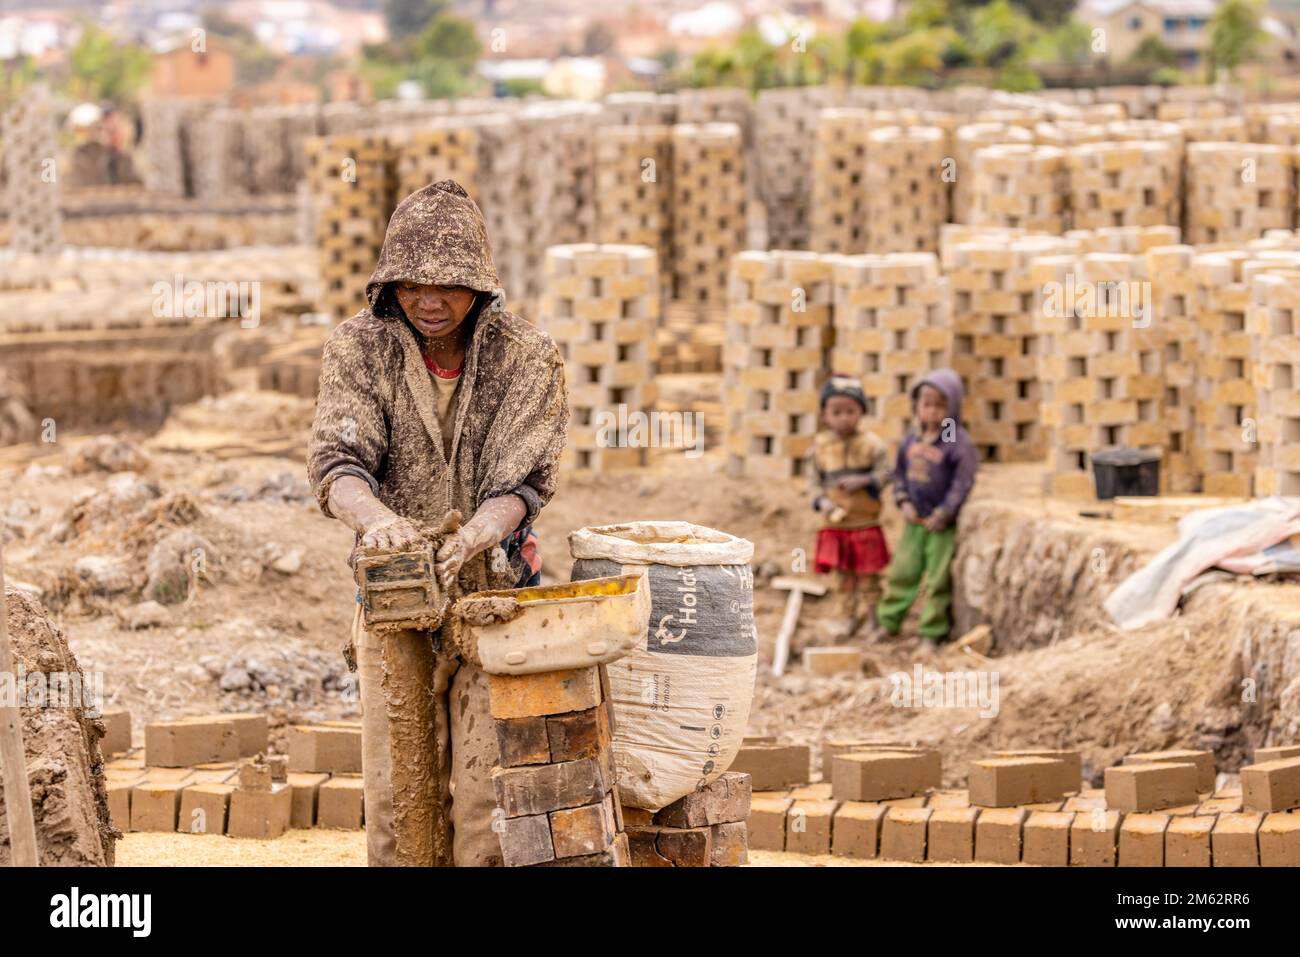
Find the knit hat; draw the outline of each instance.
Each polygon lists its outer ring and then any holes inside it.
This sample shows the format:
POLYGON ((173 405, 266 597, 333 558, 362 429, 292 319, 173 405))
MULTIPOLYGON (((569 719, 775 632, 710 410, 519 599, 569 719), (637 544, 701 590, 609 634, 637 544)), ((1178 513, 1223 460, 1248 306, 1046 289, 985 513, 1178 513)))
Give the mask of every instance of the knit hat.
POLYGON ((867 400, 863 389, 859 381, 854 377, 842 374, 832 374, 821 389, 819 407, 823 409, 831 396, 845 396, 857 402, 862 407, 864 414, 867 410, 867 400))

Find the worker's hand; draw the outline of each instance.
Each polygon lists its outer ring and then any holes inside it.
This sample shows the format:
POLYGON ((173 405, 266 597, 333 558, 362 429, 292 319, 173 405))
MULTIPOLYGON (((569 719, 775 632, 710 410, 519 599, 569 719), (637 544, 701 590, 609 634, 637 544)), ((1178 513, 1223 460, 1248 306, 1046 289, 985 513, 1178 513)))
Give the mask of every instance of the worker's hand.
POLYGON ((928 532, 941 532, 947 527, 949 519, 943 509, 937 508, 925 519, 924 525, 928 532))
POLYGON ((399 550, 412 546, 418 542, 420 535, 414 524, 408 520, 390 511, 380 515, 364 527, 359 544, 364 548, 376 548, 386 550, 399 550))
POLYGON ((913 504, 909 501, 904 501, 900 506, 900 510, 904 518, 908 523, 917 524, 921 521, 917 512, 913 504))
POLYGON ((464 536, 463 529, 446 538, 435 555, 437 576, 444 590, 450 590, 463 566, 473 553, 464 536))

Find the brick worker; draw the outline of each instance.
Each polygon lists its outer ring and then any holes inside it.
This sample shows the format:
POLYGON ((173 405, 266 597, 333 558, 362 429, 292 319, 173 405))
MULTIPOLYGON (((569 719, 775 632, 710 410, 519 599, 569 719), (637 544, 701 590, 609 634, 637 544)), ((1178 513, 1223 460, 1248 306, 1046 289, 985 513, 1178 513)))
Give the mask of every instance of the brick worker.
MULTIPOLYGON (((458 578, 463 593, 535 582, 539 566, 530 524, 553 494, 569 417, 562 359, 555 343, 543 332, 506 310, 481 211, 459 184, 444 180, 412 193, 395 210, 366 293, 369 307, 335 328, 324 349, 316 414, 308 454, 308 476, 323 512, 355 530, 357 546, 396 549, 417 544, 422 526, 436 528, 453 508, 468 520, 436 553, 437 573, 444 584, 458 578)), ((365 815, 369 864, 499 865, 501 848, 492 826, 496 803, 490 776, 498 757, 483 671, 439 653, 437 633, 406 631, 382 638, 364 629, 358 604, 352 626, 362 706, 365 815), (434 728, 417 726, 414 738, 401 713, 408 703, 387 701, 383 686, 386 669, 428 676, 434 728), (425 747, 433 751, 423 765, 411 755, 425 747), (436 782, 420 771, 420 766, 436 768, 436 782)))

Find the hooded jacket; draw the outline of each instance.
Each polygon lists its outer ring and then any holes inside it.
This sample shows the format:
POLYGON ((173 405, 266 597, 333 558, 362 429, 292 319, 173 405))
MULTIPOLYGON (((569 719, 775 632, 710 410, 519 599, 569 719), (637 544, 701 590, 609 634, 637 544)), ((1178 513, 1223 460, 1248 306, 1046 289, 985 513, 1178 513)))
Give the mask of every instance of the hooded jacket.
POLYGON ((910 501, 921 518, 927 517, 936 509, 942 509, 953 523, 974 484, 977 456, 973 442, 962 424, 961 410, 964 392, 960 377, 952 369, 940 368, 921 379, 910 392, 914 409, 922 386, 930 385, 945 395, 948 418, 953 422, 943 424, 937 441, 927 442, 916 427, 912 428, 899 446, 894 476, 896 505, 910 501))
MULTIPOLYGON (((520 528, 531 523, 556 490, 559 457, 565 443, 569 415, 562 357, 551 337, 505 309, 481 210, 457 183, 445 180, 414 192, 399 204, 390 221, 380 257, 366 288, 369 307, 335 328, 324 349, 315 419, 308 450, 308 477, 323 513, 333 518, 327 499, 334 480, 348 474, 364 480, 384 505, 411 521, 437 526, 452 508, 468 519, 486 499, 516 493, 527 506, 520 528), (417 335, 404 317, 391 288, 396 281, 466 286, 479 294, 466 322, 472 324, 453 423, 438 422, 434 390, 417 335), (442 433, 452 429, 450 457, 443 452, 442 433)), ((523 568, 489 576, 488 552, 467 562, 459 577, 465 590, 514 586, 523 568)))

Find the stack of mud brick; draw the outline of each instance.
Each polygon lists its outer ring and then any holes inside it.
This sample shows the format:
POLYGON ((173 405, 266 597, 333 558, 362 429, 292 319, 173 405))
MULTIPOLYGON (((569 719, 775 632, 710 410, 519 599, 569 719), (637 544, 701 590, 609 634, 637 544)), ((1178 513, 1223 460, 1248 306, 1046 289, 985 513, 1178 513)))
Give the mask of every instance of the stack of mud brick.
POLYGON ((732 259, 731 287, 724 361, 724 406, 727 418, 727 468, 730 475, 800 476, 818 425, 818 391, 826 373, 826 354, 832 342, 831 308, 833 289, 831 259, 814 253, 787 251, 767 252, 745 251, 732 259))
POLYGON ((1293 268, 1300 264, 1300 253, 1286 250, 1234 251, 1199 254, 1193 261, 1196 289, 1195 315, 1198 334, 1197 389, 1193 450, 1203 492, 1212 495, 1249 497, 1253 492, 1254 471, 1258 461, 1257 389, 1253 357, 1256 347, 1248 322, 1253 277, 1266 271, 1293 268))
POLYGON ((747 820, 750 816, 752 792, 750 775, 732 770, 727 772, 688 795, 657 811, 623 808, 631 867, 717 867, 740 866, 748 862, 747 820))
POLYGON ((140 145, 140 160, 141 172, 146 188, 150 193, 171 196, 187 196, 187 174, 183 144, 183 129, 187 115, 199 107, 189 101, 171 98, 147 97, 142 100, 140 105, 143 130, 140 145))
POLYGON ((1237 109, 1230 111, 1228 106, 1221 102, 1210 101, 1201 103, 1164 103, 1157 108, 1157 119, 1178 124, 1187 143, 1205 142, 1212 143, 1247 143, 1247 122, 1237 109))
POLYGON ((1153 325, 1164 330, 1165 348, 1162 373, 1165 385, 1164 412, 1168 428, 1167 446, 1162 467, 1170 491, 1175 493, 1197 492, 1200 482, 1194 449, 1200 334, 1196 316, 1198 293, 1193 264, 1195 249, 1187 245, 1172 244, 1153 247, 1146 251, 1148 277, 1151 284, 1153 325))
POLYGON ((1152 141, 1102 142, 1082 145, 1070 150, 1068 154, 1071 220, 1074 228, 1093 229, 1102 227, 1145 226, 1178 223, 1181 197, 1178 192, 1181 158, 1179 151, 1169 144, 1152 141))
POLYGON ((948 218, 948 185, 943 176, 943 166, 946 155, 944 130, 930 126, 889 126, 868 133, 868 160, 866 176, 866 207, 870 233, 869 250, 882 253, 937 250, 939 228, 948 218))
POLYGON ((10 245, 17 252, 43 256, 56 255, 63 245, 62 217, 60 207, 57 131, 53 105, 48 91, 38 84, 23 94, 0 118, 0 139, 5 169, 5 201, 11 233, 10 245))
POLYGON ((389 137, 389 147, 394 153, 396 195, 397 201, 430 184, 445 179, 454 179, 473 197, 479 197, 479 142, 476 128, 456 118, 438 118, 421 126, 396 130, 389 137))
POLYGON ((677 121, 677 100, 675 94, 660 94, 642 91, 609 93, 602 101, 601 124, 609 126, 670 126, 677 121))
POLYGON ((1168 443, 1168 424, 1163 416, 1164 386, 1162 372, 1163 330, 1151 319, 1145 257, 1121 253, 1089 253, 1077 258, 1071 255, 1039 257, 1032 268, 1034 286, 1039 290, 1038 319, 1041 328, 1039 373, 1042 385, 1041 419, 1049 455, 1048 492, 1058 495, 1087 497, 1093 493, 1090 454, 1118 447, 1164 450, 1168 443))
MULTIPOLYGON (((526 217, 521 211, 523 195, 520 185, 524 163, 524 147, 509 115, 500 112, 473 117, 462 117, 462 123, 473 126, 479 145, 477 161, 477 192, 471 194, 482 210, 492 246, 494 263, 511 307, 515 307, 517 297, 524 297, 527 287, 527 255, 531 240, 526 217)), ((528 314, 521 304, 518 311, 528 314)))
POLYGON ((873 431, 890 443, 902 438, 911 414, 910 389, 931 369, 947 365, 953 348, 949 280, 941 274, 937 258, 931 253, 897 253, 883 255, 831 256, 833 292, 832 324, 835 338, 829 367, 835 372, 855 376, 861 381, 868 400, 867 418, 873 431))
POLYGON ((194 195, 202 200, 216 200, 226 197, 247 195, 249 190, 248 156, 245 151, 245 111, 237 108, 225 107, 214 109, 206 115, 203 122, 191 124, 187 132, 188 144, 192 151, 191 157, 194 195))
POLYGON ((601 471, 645 465, 646 447, 617 447, 608 427, 610 416, 622 422, 624 409, 630 416, 651 412, 658 393, 654 383, 655 327, 659 311, 659 273, 655 252, 646 246, 580 244, 552 247, 547 254, 547 283, 540 310, 541 325, 556 341, 565 360, 571 417, 570 436, 561 460, 566 467, 601 471))
POLYGON ((969 223, 971 212, 971 190, 973 182, 975 153, 983 147, 1004 144, 1032 145, 1034 135, 1024 127, 1004 122, 979 122, 961 126, 955 131, 953 158, 955 162, 955 178, 952 182, 951 197, 953 222, 969 223))
POLYGON ((865 180, 867 165, 867 135, 872 128, 871 111, 859 108, 830 108, 820 111, 816 132, 816 141, 812 164, 810 231, 810 248, 818 252, 851 254, 867 252, 868 247, 867 193, 865 180))
POLYGON ((1251 143, 1193 142, 1186 147, 1186 240, 1194 244, 1243 242, 1257 238, 1266 230, 1291 228, 1294 203, 1294 151, 1288 147, 1251 143))
POLYGON ((336 722, 290 728, 289 755, 267 755, 268 721, 264 714, 220 714, 146 724, 144 752, 129 751, 129 716, 120 730, 111 725, 101 747, 106 757, 126 749, 126 753, 106 762, 107 792, 111 820, 123 831, 175 831, 267 839, 277 838, 290 828, 330 827, 361 828, 362 806, 360 728, 355 722, 336 722))
POLYGON ((677 124, 672 131, 672 206, 673 212, 672 297, 705 306, 721 306, 727 301, 727 270, 732 256, 744 246, 746 225, 745 170, 741 129, 733 123, 677 124))
POLYGON ((597 204, 595 242, 602 243, 645 245, 657 252, 661 271, 670 275, 672 267, 672 134, 669 126, 657 124, 609 126, 602 129, 596 141, 595 174, 597 204))
POLYGON ((681 90, 674 94, 676 123, 701 125, 715 123, 733 123, 740 128, 743 142, 747 148, 754 143, 755 129, 755 110, 749 92, 739 88, 714 87, 681 90))
POLYGON ((1257 496, 1300 496, 1300 271, 1281 270, 1254 275, 1247 322, 1252 344, 1252 364, 1257 396, 1258 448, 1254 492, 1257 496))
POLYGON ((1102 142, 1105 138, 1104 126, 1075 119, 1058 118, 1058 119, 1039 121, 1033 128, 1036 144, 1069 150, 1086 144, 1102 142))
POLYGON ((986 462, 1040 461, 1046 451, 1040 424, 1039 329, 1035 314, 1036 290, 1032 267, 1035 258, 1070 253, 1074 243, 1054 237, 1022 237, 1009 240, 995 236, 945 244, 943 270, 952 291, 952 365, 966 384, 973 441, 986 462))
POLYGON ((489 701, 499 748, 499 765, 491 772, 500 815, 495 823, 505 866, 629 866, 628 842, 616 780, 612 742, 613 714, 604 665, 594 667, 518 676, 488 675, 489 701))
POLYGON ((365 287, 382 247, 390 209, 391 183, 384 136, 372 132, 312 138, 306 145, 308 156, 307 174, 315 204, 316 239, 321 273, 321 310, 340 322, 365 306, 365 287))
POLYGON ((1067 169, 1065 152, 1058 147, 1004 144, 985 147, 976 151, 971 188, 970 222, 975 225, 1016 227, 1059 234, 1066 226, 1067 169))
POLYGON ((823 87, 762 90, 756 100, 756 148, 759 176, 758 192, 767 208, 769 247, 779 249, 808 249, 811 232, 811 208, 813 156, 816 145, 816 127, 821 109, 840 105, 840 94, 823 87))

